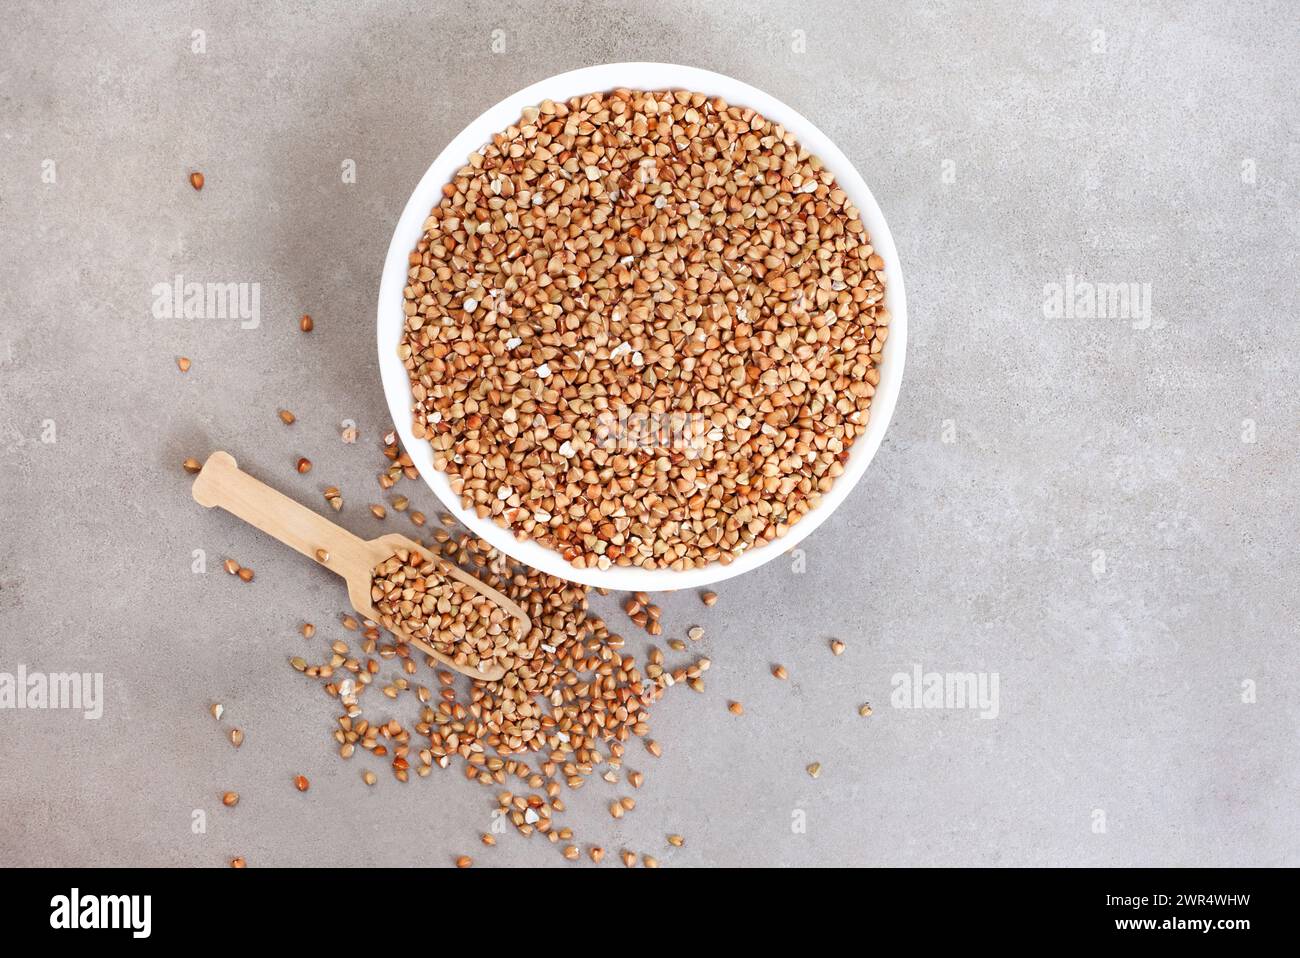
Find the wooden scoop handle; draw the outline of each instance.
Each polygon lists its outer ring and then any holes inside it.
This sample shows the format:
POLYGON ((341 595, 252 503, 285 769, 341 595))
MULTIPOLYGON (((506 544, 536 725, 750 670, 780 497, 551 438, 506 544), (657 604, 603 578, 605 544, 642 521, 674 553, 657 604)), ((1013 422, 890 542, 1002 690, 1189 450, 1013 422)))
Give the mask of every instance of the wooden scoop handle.
POLYGON ((361 573, 368 586, 371 568, 371 550, 365 541, 287 496, 273 489, 239 469, 235 459, 227 453, 219 451, 209 457, 193 484, 192 492, 194 500, 206 507, 220 507, 314 560, 319 549, 330 554, 326 566, 351 581, 353 573, 361 573))
MULTIPOLYGON (((397 534, 366 541, 240 470, 234 458, 224 451, 211 453, 192 485, 192 498, 205 507, 221 507, 335 572, 346 580, 352 608, 368 619, 379 621, 380 615, 370 602, 374 567, 402 548, 428 552, 418 544, 397 534)), ((444 560, 449 575, 476 588, 517 620, 517 634, 526 635, 532 627, 523 609, 495 590, 444 560)), ((458 663, 429 644, 413 636, 403 636, 404 640, 452 669, 477 680, 490 681, 500 679, 505 671, 500 665, 473 668, 458 663)))

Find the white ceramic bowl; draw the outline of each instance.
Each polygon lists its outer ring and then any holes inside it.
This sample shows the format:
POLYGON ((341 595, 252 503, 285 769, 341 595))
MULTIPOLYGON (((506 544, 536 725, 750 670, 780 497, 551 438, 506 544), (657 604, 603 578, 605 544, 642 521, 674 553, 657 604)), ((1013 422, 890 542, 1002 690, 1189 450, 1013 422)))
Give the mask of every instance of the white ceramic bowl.
POLYGON ((412 193, 396 226, 385 261, 378 302, 378 349, 383 388, 398 435, 426 483, 462 524, 506 554, 541 571, 576 582, 621 591, 655 591, 703 586, 747 572, 783 554, 809 535, 842 503, 866 470, 884 437, 900 390, 906 343, 906 309, 903 278, 898 252, 878 203, 850 161, 818 128, 792 108, 750 85, 706 70, 664 63, 633 62, 596 66, 564 73, 534 84, 501 101, 470 123, 436 158, 412 193), (717 563, 683 572, 615 566, 606 570, 574 568, 556 552, 533 541, 518 541, 511 532, 463 508, 444 474, 433 467, 429 443, 415 440, 411 430, 412 397, 407 372, 396 354, 404 325, 403 296, 409 255, 421 237, 423 223, 457 169, 495 133, 516 122, 525 106, 618 88, 651 90, 684 89, 724 98, 728 103, 752 108, 793 133, 804 147, 819 157, 857 207, 874 246, 886 263, 886 304, 892 319, 867 431, 853 443, 845 469, 815 510, 810 511, 783 537, 744 552, 728 565, 717 563))

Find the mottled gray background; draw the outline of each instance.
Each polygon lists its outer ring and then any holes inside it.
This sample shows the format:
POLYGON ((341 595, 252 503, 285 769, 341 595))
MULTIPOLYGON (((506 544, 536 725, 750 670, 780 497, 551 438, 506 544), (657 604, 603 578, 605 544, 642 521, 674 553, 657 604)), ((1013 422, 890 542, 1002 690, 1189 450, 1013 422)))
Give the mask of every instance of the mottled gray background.
MULTIPOLYGON (((596 780, 570 800, 578 840, 655 854, 666 864, 1300 865, 1297 752, 1297 216, 1300 12, 1293 3, 711 3, 6 4, 0 51, 0 669, 103 671, 107 702, 98 723, 68 712, 0 712, 0 863, 35 864, 297 865, 444 865, 466 850, 484 864, 565 865, 549 843, 508 834, 490 851, 475 840, 488 826, 492 794, 450 772, 401 786, 385 774, 372 790, 331 749, 332 702, 284 663, 306 646, 295 628, 309 617, 331 638, 346 597, 326 573, 228 517, 193 505, 180 459, 225 447, 253 472, 316 505, 325 484, 343 486, 348 526, 369 533, 386 416, 373 349, 374 302, 382 258, 400 207, 434 155, 475 115, 518 88, 562 70, 609 61, 654 58, 713 68, 763 88, 808 115, 855 161, 885 210, 902 254, 911 308, 908 367, 897 415, 873 466, 841 510, 805 543, 806 572, 784 559, 724 586, 712 611, 686 593, 662 598, 669 636, 701 622, 714 663, 704 695, 675 688, 653 716, 662 760, 633 749, 629 766, 648 773, 635 812, 614 823, 603 807, 619 790, 596 780), (262 325, 153 319, 151 287, 180 273, 190 280, 261 283, 262 325), (928 670, 997 673, 1001 714, 891 708, 891 676, 918 663, 928 670), (1044 318, 1044 286, 1070 277, 1151 285, 1153 321, 1044 318), (235 752, 205 710, 216 698, 248 738, 235 752), (258 571, 244 587, 217 568, 229 554, 258 571), (344 418, 360 424, 361 444, 338 441, 344 418), (216 800, 229 787, 244 797, 232 812, 216 800), (274 415, 285 405, 301 417, 290 431, 274 415), (192 573, 192 550, 206 550, 208 573, 192 573), (309 477, 291 471, 299 454, 317 463, 309 477), (303 311, 318 320, 311 338, 295 327, 303 311), (314 782, 306 796, 288 785, 299 771, 314 782), (193 810, 207 811, 206 834, 191 833, 193 810), (208 178, 200 195, 185 180, 196 167, 208 178)), ((416 504, 433 514, 433 496, 411 484, 416 504)))

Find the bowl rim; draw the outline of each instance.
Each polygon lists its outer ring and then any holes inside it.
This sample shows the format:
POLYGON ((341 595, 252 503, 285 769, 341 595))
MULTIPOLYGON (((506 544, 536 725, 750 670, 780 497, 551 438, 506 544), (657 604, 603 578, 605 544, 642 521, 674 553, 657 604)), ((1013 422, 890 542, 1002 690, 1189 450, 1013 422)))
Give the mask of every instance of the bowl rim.
POLYGON ((395 226, 383 266, 377 305, 377 344, 382 385, 397 434, 426 485, 461 524, 505 554, 544 573, 591 586, 620 591, 662 591, 707 586, 752 570, 790 551, 816 530, 850 494, 878 451, 896 406, 901 386, 906 350, 906 302, 901 261, 887 222, 871 190, 844 153, 805 116, 770 95, 742 81, 702 68, 655 62, 621 62, 571 70, 531 84, 485 110, 442 149, 414 188, 395 226), (829 169, 857 209, 875 248, 886 262, 886 306, 892 315, 867 429, 854 442, 844 469, 827 494, 782 537, 749 549, 727 565, 719 562, 682 571, 615 566, 608 569, 574 567, 557 552, 533 540, 520 540, 510 531, 464 508, 445 474, 434 468, 430 444, 412 436, 410 380, 396 350, 404 327, 403 299, 409 256, 423 233, 423 223, 441 198, 441 188, 493 134, 516 122, 524 106, 619 88, 651 90, 676 89, 723 97, 728 103, 754 109, 790 132, 829 169))

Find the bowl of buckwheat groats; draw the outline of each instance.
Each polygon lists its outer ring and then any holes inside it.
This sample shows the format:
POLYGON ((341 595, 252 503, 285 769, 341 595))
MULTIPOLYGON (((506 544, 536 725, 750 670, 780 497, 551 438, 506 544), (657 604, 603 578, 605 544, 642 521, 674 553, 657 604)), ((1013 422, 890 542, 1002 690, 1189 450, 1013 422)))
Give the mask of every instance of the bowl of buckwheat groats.
POLYGON ((879 206, 850 161, 806 117, 754 87, 709 71, 667 64, 624 62, 572 71, 529 86, 483 113, 446 147, 421 179, 400 217, 385 261, 378 303, 378 349, 384 389, 402 445, 420 474, 453 516, 494 548, 542 572, 594 587, 644 592, 701 586, 751 570, 796 546, 846 498, 881 444, 900 389, 905 354, 906 306, 898 254, 879 206))

